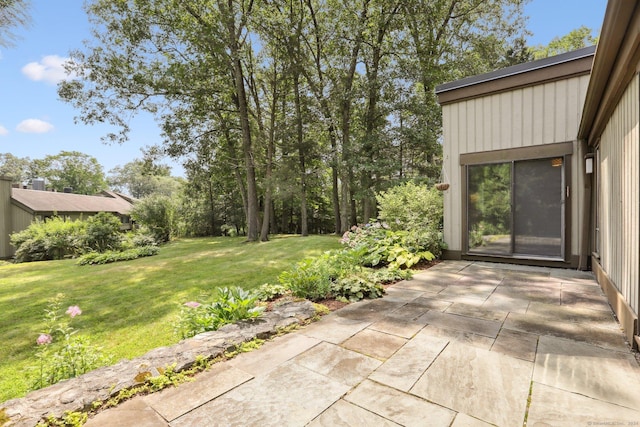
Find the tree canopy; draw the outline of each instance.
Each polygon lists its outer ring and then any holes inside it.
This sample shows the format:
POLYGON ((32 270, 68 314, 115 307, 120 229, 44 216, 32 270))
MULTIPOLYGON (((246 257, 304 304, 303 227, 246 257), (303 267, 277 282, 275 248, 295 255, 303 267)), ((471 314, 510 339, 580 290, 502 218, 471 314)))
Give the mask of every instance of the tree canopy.
POLYGON ((430 183, 439 176, 441 153, 441 114, 434 95, 435 85, 528 59, 523 39, 526 34, 522 0, 290 0, 279 2, 244 0, 177 1, 173 0, 92 0, 87 5, 94 38, 73 53, 67 67, 81 78, 60 83, 59 95, 78 109, 78 119, 85 123, 108 122, 119 130, 105 137, 107 141, 121 143, 127 139, 130 115, 143 110, 153 113, 161 123, 165 136, 160 151, 184 162, 193 212, 209 212, 199 218, 211 230, 234 223, 250 240, 267 239, 269 232, 340 232, 377 214, 374 194, 408 178, 430 183), (237 224, 238 210, 244 219, 242 227, 237 224))
POLYGON ((534 59, 541 59, 560 54, 597 44, 599 38, 593 36, 593 30, 585 26, 582 26, 571 31, 567 34, 563 36, 554 37, 547 46, 539 45, 531 48, 534 59))
POLYGON ((30 4, 30 0, 0 0, 0 47, 10 47, 14 45, 16 39, 15 30, 20 27, 27 26, 30 22, 30 17, 29 12, 30 4))

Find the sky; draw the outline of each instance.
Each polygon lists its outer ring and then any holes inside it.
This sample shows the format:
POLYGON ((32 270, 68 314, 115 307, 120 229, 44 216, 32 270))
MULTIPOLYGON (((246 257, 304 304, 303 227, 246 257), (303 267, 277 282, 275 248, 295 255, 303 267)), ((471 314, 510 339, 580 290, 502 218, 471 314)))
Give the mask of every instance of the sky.
MULTIPOLYGON (((118 130, 107 125, 94 125, 74 124, 74 118, 78 112, 58 98, 56 85, 64 76, 61 66, 71 50, 82 48, 82 41, 90 37, 90 27, 82 6, 84 0, 32 0, 31 10, 32 22, 28 27, 14 32, 20 37, 12 48, 0 48, 0 153, 10 153, 16 156, 37 159, 63 151, 78 151, 95 157, 103 167, 106 172, 142 156, 141 148, 161 143, 161 131, 150 115, 135 118, 131 123, 131 131, 129 141, 121 145, 106 145, 100 140, 105 134, 118 130)), ((564 35, 574 29, 584 25, 594 30, 594 35, 598 34, 603 20, 607 0, 531 0, 524 12, 529 16, 528 27, 532 35, 528 40, 529 45, 547 45, 554 37, 564 35)), ((163 163, 170 165, 174 176, 184 175, 180 164, 167 159, 163 163)))

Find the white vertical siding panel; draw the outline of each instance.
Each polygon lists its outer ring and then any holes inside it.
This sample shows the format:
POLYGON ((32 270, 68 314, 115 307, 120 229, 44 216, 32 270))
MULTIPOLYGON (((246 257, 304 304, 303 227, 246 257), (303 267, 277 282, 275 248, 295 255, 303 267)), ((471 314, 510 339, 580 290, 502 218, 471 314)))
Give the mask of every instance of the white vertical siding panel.
POLYGON ((500 115, 501 113, 499 124, 500 133, 499 137, 500 141, 500 149, 506 149, 511 148, 512 140, 512 130, 515 125, 513 115, 512 96, 512 92, 501 93, 499 98, 500 106, 500 115))
MULTIPOLYGON (((533 88, 529 87, 522 90, 522 112, 523 116, 522 131, 522 138, 519 147, 533 145, 534 123, 534 97, 533 88)), ((518 148, 518 145, 514 146, 518 148)))
MULTIPOLYGON (((568 102, 567 91, 568 91, 567 87, 568 83, 567 80, 561 80, 554 84, 555 115, 554 116, 554 131, 553 142, 560 142, 571 141, 575 139, 575 135, 569 136, 569 124, 567 120, 568 102)), ((577 126, 573 128, 577 130, 577 126)))
POLYGON ((542 138, 544 139, 539 143, 550 143, 554 142, 554 138, 556 123, 556 110, 555 83, 551 83, 543 85, 543 114, 541 123, 543 128, 542 138))
POLYGON ((637 74, 627 88, 621 100, 610 118, 601 138, 601 170, 600 211, 603 215, 601 223, 602 247, 601 261, 604 269, 632 309, 638 314, 640 308, 638 303, 640 270, 640 173, 639 169, 640 159, 639 105, 640 101, 638 77, 637 74))
POLYGON ((461 126, 468 126, 467 138, 464 144, 461 146, 460 151, 462 153, 472 152, 478 138, 477 137, 479 131, 478 128, 478 113, 475 100, 471 100, 465 102, 467 113, 467 123, 460 123, 461 126))
POLYGON ((532 141, 531 145, 540 145, 544 143, 544 139, 543 130, 546 125, 544 123, 544 88, 541 86, 535 86, 533 89, 533 95, 532 104, 533 110, 532 123, 533 127, 532 132, 532 141))
POLYGON ((493 123, 492 118, 492 101, 490 96, 482 98, 483 127, 484 126, 482 134, 482 140, 478 147, 478 151, 487 151, 491 150, 492 126, 493 123))
POLYGON ((522 146, 523 134, 523 113, 524 115, 522 97, 523 91, 521 90, 514 90, 512 93, 512 98, 511 109, 513 113, 511 121, 512 125, 511 130, 511 135, 509 143, 511 147, 518 147, 522 146))
POLYGON ((501 148, 501 132, 503 124, 502 118, 504 113, 502 112, 501 105, 501 95, 494 95, 490 97, 491 103, 491 137, 489 141, 489 146, 488 150, 495 150, 501 148))

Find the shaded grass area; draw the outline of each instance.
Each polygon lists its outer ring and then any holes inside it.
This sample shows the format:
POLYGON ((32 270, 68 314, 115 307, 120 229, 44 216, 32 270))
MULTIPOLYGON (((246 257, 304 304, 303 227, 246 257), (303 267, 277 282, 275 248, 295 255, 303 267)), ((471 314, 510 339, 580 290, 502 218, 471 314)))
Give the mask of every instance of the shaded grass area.
POLYGON ((130 261, 94 266, 79 266, 72 260, 0 265, 0 402, 26 394, 31 383, 29 370, 34 363, 35 341, 43 327, 42 318, 48 301, 58 293, 66 294, 62 306, 79 305, 84 313, 73 320, 72 324, 82 335, 89 334, 92 343, 101 347, 104 353, 113 357, 113 361, 139 356, 151 349, 175 343, 179 340, 172 330, 182 303, 191 300, 201 300, 215 294, 217 288, 228 286, 239 286, 245 289, 252 289, 264 283, 275 283, 279 273, 305 257, 316 256, 327 250, 339 248, 340 244, 336 236, 278 236, 265 243, 245 243, 244 238, 217 238, 181 239, 162 247, 159 255, 130 261))

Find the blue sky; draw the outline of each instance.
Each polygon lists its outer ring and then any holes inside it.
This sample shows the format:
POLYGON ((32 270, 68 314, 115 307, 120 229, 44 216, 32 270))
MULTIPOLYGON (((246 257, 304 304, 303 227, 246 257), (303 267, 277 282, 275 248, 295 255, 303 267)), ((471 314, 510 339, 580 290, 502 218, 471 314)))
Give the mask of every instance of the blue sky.
MULTIPOLYGON (((104 145, 100 138, 113 129, 106 126, 88 126, 73 123, 76 112, 71 106, 60 101, 56 92, 56 83, 61 77, 60 65, 71 50, 82 47, 82 40, 89 37, 89 24, 82 8, 83 0, 32 0, 32 22, 29 27, 17 32, 21 36, 15 47, 0 49, 0 153, 10 153, 19 157, 42 158, 49 154, 56 154, 63 150, 75 150, 94 156, 103 165, 105 173, 114 167, 141 157, 140 148, 161 142, 159 129, 150 116, 139 117, 131 123, 130 141, 122 145, 104 145)), ((582 25, 586 25, 598 33, 603 20, 606 0, 532 0, 525 9, 529 19, 528 27, 533 34, 529 41, 530 45, 547 44, 553 37, 563 35, 582 25)), ((181 166, 166 160, 173 168, 173 175, 182 175, 181 166)))

